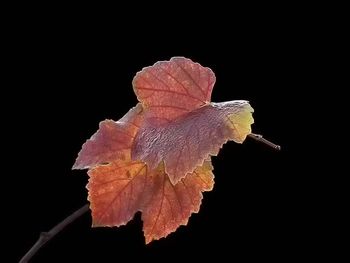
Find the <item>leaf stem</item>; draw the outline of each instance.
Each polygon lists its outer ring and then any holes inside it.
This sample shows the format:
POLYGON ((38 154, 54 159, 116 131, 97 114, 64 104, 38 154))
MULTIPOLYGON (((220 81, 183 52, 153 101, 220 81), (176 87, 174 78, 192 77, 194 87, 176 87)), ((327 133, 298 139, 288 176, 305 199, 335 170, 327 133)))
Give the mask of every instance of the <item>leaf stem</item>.
POLYGON ((276 150, 281 150, 281 146, 275 144, 268 140, 264 138, 263 137, 262 135, 251 133, 252 134, 247 135, 251 138, 255 140, 265 144, 275 149, 276 150))
POLYGON ((89 211, 89 204, 87 204, 82 207, 67 217, 62 221, 59 223, 49 231, 47 232, 41 232, 39 238, 36 242, 31 248, 22 258, 19 263, 26 263, 38 252, 41 247, 49 241, 57 234, 60 232, 67 226, 88 211, 89 211))

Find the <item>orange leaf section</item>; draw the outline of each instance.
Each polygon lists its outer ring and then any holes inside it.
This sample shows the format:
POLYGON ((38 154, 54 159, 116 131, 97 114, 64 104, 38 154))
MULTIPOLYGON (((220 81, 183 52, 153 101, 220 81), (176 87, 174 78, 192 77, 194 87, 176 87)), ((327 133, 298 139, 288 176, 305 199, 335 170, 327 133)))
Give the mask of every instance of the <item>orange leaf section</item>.
POLYGON ((230 140, 241 143, 251 131, 250 127, 253 122, 252 114, 253 110, 247 101, 230 101, 232 102, 212 103, 204 106, 185 115, 170 123, 158 126, 149 122, 143 123, 135 138, 132 151, 132 159, 144 161, 149 165, 150 169, 156 168, 160 163, 164 162, 165 166, 165 170, 171 180, 172 184, 176 184, 189 173, 192 173, 197 166, 201 166, 208 157, 217 155, 223 144, 230 140))
POLYGON ((146 241, 146 243, 165 237, 170 233, 175 231, 180 225, 186 225, 191 214, 199 211, 202 198, 202 192, 212 190, 214 183, 214 177, 212 173, 212 166, 210 161, 206 161, 202 167, 198 167, 195 171, 184 178, 178 184, 174 185, 171 183, 168 177, 164 172, 164 168, 162 167, 158 170, 157 174, 154 178, 155 192, 151 195, 151 199, 148 204, 143 209, 142 217, 144 224, 143 228, 146 241))
POLYGON ((150 191, 147 169, 145 164, 141 162, 134 162, 116 161, 107 165, 102 165, 92 169, 88 173, 90 177, 87 187, 89 191, 88 199, 90 202, 90 207, 92 211, 93 226, 117 226, 124 225, 133 218, 134 214, 140 210, 144 197, 144 191, 150 191))
POLYGON ((137 73, 133 80, 133 87, 138 99, 147 111, 147 118, 155 118, 157 122, 166 122, 171 121, 210 102, 211 94, 215 81, 215 76, 211 69, 204 67, 197 63, 195 63, 189 59, 181 57, 175 57, 168 61, 164 61, 158 62, 151 67, 147 67, 137 73))
POLYGON ((211 190, 214 184, 211 164, 209 160, 201 167, 199 167, 176 185, 172 185, 162 166, 152 171, 148 170, 146 165, 142 162, 122 161, 117 161, 106 165, 102 165, 92 169, 89 172, 90 179, 88 184, 90 205, 92 212, 93 222, 93 226, 118 226, 123 225, 133 218, 134 214, 138 211, 142 211, 143 226, 146 243, 165 237, 170 233, 175 231, 181 225, 186 225, 191 214, 199 211, 202 197, 202 192, 211 190))

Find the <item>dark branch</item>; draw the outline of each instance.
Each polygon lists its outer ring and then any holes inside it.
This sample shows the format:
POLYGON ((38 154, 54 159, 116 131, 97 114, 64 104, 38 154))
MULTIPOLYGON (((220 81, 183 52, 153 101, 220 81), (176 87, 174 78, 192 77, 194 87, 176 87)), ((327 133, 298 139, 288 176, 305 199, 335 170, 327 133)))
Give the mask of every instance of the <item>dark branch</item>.
POLYGON ((262 135, 251 133, 251 134, 247 135, 251 138, 255 140, 265 144, 275 149, 276 150, 281 150, 281 147, 280 146, 273 143, 269 141, 264 138, 263 137, 262 135))
POLYGON ((54 227, 48 232, 43 232, 41 233, 39 238, 35 244, 32 247, 23 257, 20 261, 20 263, 27 263, 38 251, 42 246, 50 240, 67 226, 85 213, 89 210, 89 205, 87 204, 82 207, 66 218, 54 227))

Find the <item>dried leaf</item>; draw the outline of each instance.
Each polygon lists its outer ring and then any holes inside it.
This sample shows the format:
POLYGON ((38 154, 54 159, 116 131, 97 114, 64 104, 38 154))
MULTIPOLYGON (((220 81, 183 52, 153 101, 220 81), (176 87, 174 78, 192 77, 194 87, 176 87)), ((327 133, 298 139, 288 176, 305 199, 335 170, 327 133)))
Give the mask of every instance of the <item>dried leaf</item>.
POLYGON ((145 238, 147 243, 166 236, 177 229, 181 225, 186 225, 191 214, 199 211, 203 192, 211 190, 214 184, 210 156, 216 155, 223 144, 229 140, 242 143, 251 131, 250 126, 253 122, 252 114, 253 110, 247 101, 234 101, 219 103, 210 103, 211 92, 215 81, 215 75, 211 70, 185 58, 177 57, 168 61, 158 62, 153 66, 145 68, 135 76, 133 83, 135 92, 141 103, 131 110, 119 121, 106 120, 100 123, 100 128, 83 146, 73 167, 75 169, 89 168, 88 198, 92 212, 93 226, 121 226, 131 220, 136 212, 141 211, 145 238))

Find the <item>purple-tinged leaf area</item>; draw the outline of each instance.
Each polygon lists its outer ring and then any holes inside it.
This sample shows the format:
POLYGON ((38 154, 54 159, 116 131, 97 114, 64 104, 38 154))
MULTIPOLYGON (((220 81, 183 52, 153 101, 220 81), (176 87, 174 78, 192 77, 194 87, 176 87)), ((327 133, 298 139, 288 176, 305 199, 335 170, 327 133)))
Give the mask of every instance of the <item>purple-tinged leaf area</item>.
POLYGON ((223 144, 230 140, 232 140, 238 143, 242 143, 251 131, 250 126, 253 122, 252 114, 253 110, 247 101, 230 101, 232 102, 214 103, 208 104, 185 115, 171 122, 160 125, 156 125, 152 122, 144 122, 136 136, 132 151, 132 159, 146 162, 151 169, 156 168, 160 163, 164 161, 165 167, 165 171, 174 185, 188 173, 192 173, 197 166, 201 166, 207 157, 217 155, 223 144))

